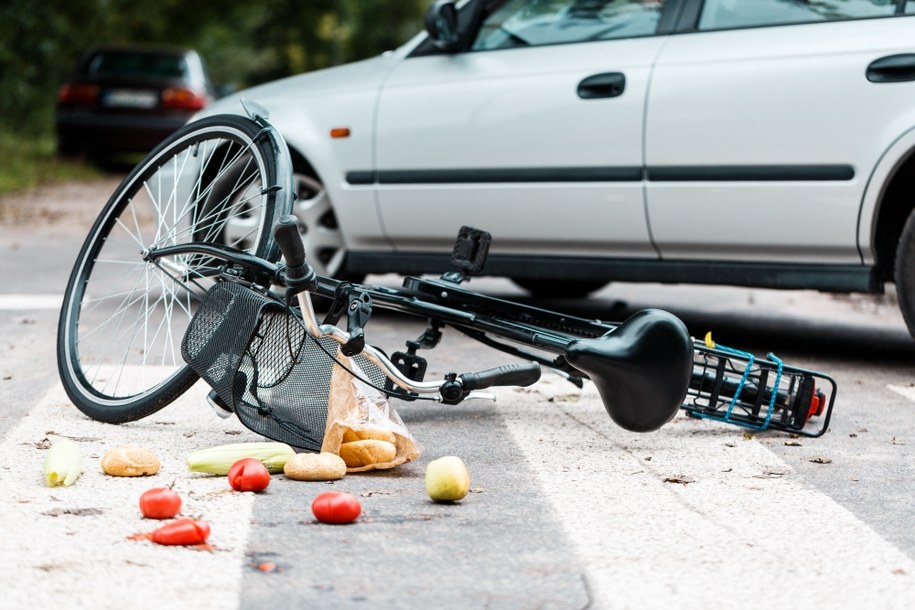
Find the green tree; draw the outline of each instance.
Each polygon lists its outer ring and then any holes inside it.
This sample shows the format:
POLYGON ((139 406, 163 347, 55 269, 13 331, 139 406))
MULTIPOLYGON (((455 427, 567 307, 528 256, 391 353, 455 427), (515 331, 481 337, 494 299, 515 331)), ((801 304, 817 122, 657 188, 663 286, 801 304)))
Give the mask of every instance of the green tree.
POLYGON ((0 6, 0 128, 8 132, 49 133, 56 90, 83 51, 96 44, 130 42, 187 45, 196 48, 207 62, 215 81, 240 87, 367 57, 402 44, 421 27, 422 14, 430 0, 273 0, 265 3, 246 0, 200 0, 192 4, 179 0, 6 0, 0 6))

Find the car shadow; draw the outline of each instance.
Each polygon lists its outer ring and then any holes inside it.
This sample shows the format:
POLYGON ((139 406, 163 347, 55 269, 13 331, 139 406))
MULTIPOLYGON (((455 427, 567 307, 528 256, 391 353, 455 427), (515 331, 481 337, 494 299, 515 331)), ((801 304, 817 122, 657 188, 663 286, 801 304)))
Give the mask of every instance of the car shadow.
MULTIPOLYGON (((915 340, 905 329, 892 326, 880 327, 844 320, 840 323, 827 318, 799 317, 763 311, 744 311, 729 313, 703 311, 695 307, 675 306, 665 303, 662 308, 682 319, 692 336, 701 338, 711 331, 717 343, 758 353, 767 351, 854 359, 872 357, 884 362, 915 362, 915 340)), ((581 317, 619 321, 652 304, 595 298, 575 301, 567 300, 521 299, 514 297, 516 301, 581 317)))
MULTIPOLYGON (((710 330, 716 343, 761 354, 772 352, 778 355, 837 358, 845 360, 873 359, 880 362, 906 364, 915 362, 915 340, 896 313, 896 304, 890 300, 871 299, 871 295, 843 296, 812 293, 795 297, 788 291, 752 292, 761 298, 754 304, 748 304, 745 293, 738 293, 739 300, 730 292, 727 298, 736 305, 731 310, 715 299, 721 293, 704 291, 699 287, 686 298, 683 292, 654 287, 651 291, 639 288, 637 296, 619 294, 612 286, 588 298, 576 299, 532 298, 507 283, 492 281, 468 286, 487 295, 577 317, 619 323, 640 310, 654 307, 671 312, 682 320, 693 337, 702 339, 710 330), (857 315, 856 304, 864 308, 865 313, 857 315), (773 302, 773 295, 778 306, 767 306, 766 302, 773 302)), ((401 283, 398 277, 387 277, 382 283, 393 288, 401 283)))

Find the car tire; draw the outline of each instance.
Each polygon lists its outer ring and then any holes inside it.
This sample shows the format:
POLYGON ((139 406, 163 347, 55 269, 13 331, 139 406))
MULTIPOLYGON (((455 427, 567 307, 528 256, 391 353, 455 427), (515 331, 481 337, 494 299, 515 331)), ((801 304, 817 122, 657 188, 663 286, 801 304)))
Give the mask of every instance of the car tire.
POLYGON ((512 278, 513 282, 524 289, 535 298, 554 299, 577 299, 585 297, 607 285, 607 282, 598 280, 558 280, 526 278, 512 278))
POLYGON ((897 297, 902 314, 911 335, 915 338, 915 211, 912 211, 905 224, 897 247, 895 263, 895 282, 897 297))
POLYGON ((323 184, 317 177, 294 169, 294 182, 297 195, 293 211, 299 222, 299 229, 304 248, 306 259, 318 275, 354 282, 361 282, 365 275, 349 273, 345 270, 347 253, 343 233, 338 223, 332 201, 323 184))

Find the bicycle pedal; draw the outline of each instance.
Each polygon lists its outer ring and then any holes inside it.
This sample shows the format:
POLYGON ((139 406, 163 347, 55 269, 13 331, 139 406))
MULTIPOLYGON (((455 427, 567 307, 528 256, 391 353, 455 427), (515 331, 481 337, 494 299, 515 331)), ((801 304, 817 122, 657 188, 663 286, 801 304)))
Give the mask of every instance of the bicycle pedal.
POLYGON ((211 390, 207 396, 207 401, 219 417, 223 419, 227 419, 233 415, 233 411, 227 407, 215 390, 211 390))
MULTIPOLYGON (((427 366, 426 359, 415 354, 406 353, 398 351, 393 353, 390 357, 391 361, 404 376, 413 381, 421 382, 424 378, 427 366)), ((404 390, 392 382, 388 377, 385 381, 385 390, 401 399, 409 401, 415 399, 417 394, 404 390)))
POLYGON ((492 238, 490 233, 467 226, 462 226, 456 239, 450 261, 456 267, 466 275, 472 275, 481 272, 485 264, 492 238))

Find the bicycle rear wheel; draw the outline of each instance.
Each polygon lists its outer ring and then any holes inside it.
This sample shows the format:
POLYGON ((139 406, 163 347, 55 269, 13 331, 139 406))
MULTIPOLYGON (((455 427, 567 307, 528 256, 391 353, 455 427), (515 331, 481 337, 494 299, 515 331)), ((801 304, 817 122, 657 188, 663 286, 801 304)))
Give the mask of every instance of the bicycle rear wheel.
POLYGON ((218 272, 212 260, 198 255, 183 255, 147 260, 146 251, 189 242, 210 242, 230 246, 274 262, 280 255, 269 231, 277 218, 291 210, 293 193, 278 187, 276 150, 261 125, 241 116, 226 115, 202 119, 178 130, 153 150, 121 183, 94 224, 76 260, 66 289, 58 327, 57 353, 59 373, 68 396, 79 409, 93 419, 113 423, 137 420, 161 409, 187 390, 198 378, 181 358, 180 344, 193 313, 218 272))

